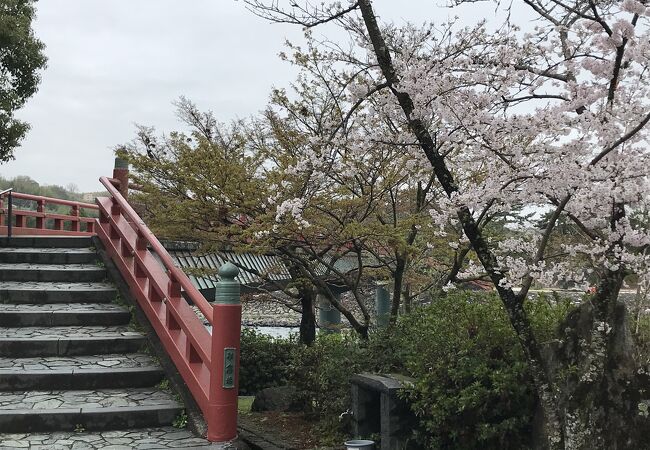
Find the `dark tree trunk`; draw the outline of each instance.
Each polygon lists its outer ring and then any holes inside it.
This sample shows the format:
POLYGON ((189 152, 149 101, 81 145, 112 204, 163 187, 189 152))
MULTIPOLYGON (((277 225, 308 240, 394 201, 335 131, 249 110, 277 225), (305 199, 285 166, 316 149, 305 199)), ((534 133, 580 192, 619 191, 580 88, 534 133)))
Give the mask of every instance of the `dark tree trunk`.
POLYGON ((316 326, 315 307, 316 295, 314 289, 300 289, 301 301, 301 317, 299 338, 301 343, 306 345, 310 345, 315 341, 316 333, 316 326))
POLYGON ((398 254, 396 258, 396 266, 393 275, 394 275, 393 286, 393 294, 391 303, 390 318, 390 324, 395 324, 398 315, 401 302, 403 282, 404 275, 406 264, 406 258, 402 255, 398 254))
POLYGON ((301 307, 301 319, 299 331, 299 337, 301 344, 310 345, 315 341, 316 331, 315 305, 316 299, 316 290, 314 285, 307 282, 300 269, 296 264, 290 264, 288 269, 300 297, 301 307))
POLYGON ((412 309, 412 301, 410 289, 410 287, 408 284, 404 287, 403 291, 404 305, 404 310, 406 314, 407 314, 411 313, 412 309))

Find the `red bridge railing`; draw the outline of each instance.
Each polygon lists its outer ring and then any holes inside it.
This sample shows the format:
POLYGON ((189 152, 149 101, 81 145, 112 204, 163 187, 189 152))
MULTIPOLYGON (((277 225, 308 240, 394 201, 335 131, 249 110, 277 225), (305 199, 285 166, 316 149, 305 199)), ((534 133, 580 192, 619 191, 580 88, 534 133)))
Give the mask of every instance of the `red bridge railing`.
POLYGON ((97 211, 99 206, 92 204, 7 191, 0 195, 0 235, 8 235, 11 222, 11 230, 13 235, 58 235, 79 236, 95 234, 96 217, 82 217, 80 213, 84 210, 97 211), (33 209, 17 209, 15 202, 12 208, 9 204, 9 200, 27 200, 33 205, 33 209), (56 205, 70 208, 69 213, 65 214, 57 213, 47 210, 48 205, 56 205))
POLYGON ((240 331, 241 325, 241 305, 239 301, 239 284, 235 280, 238 270, 234 265, 226 264, 220 271, 221 280, 218 284, 216 304, 210 304, 194 286, 182 270, 175 266, 171 257, 117 188, 113 179, 103 177, 99 179, 111 196, 96 199, 99 207, 99 219, 96 232, 157 334, 167 353, 171 358, 204 415, 208 426, 208 440, 223 442, 236 438, 240 331), (193 303, 212 326, 211 334, 187 301, 193 303))

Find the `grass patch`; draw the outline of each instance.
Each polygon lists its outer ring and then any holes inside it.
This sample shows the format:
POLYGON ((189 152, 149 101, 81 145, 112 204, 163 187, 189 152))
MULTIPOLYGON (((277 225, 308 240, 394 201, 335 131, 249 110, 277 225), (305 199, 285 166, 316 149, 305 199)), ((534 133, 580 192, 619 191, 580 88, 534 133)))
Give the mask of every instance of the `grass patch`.
POLYGON ((251 407, 255 397, 253 396, 239 396, 238 399, 238 409, 239 413, 246 414, 251 412, 251 407))

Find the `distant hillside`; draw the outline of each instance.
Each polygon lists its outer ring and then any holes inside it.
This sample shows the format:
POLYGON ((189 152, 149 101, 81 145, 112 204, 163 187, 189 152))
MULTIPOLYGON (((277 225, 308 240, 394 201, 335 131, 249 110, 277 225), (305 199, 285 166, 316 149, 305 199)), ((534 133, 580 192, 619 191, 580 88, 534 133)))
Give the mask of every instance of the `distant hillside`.
MULTIPOLYGON (((86 193, 80 193, 75 184, 68 184, 67 186, 51 185, 40 185, 38 182, 27 176, 19 176, 12 178, 5 178, 0 175, 0 191, 10 188, 17 192, 66 200, 94 203, 94 198, 105 194, 100 192, 86 193)), ((59 205, 49 204, 45 207, 47 211, 63 214, 69 214, 70 207, 59 205)), ((14 199, 14 206, 23 209, 35 209, 35 204, 33 201, 14 199)), ((81 216, 95 216, 97 212, 86 210, 81 210, 81 216)))
POLYGON ((57 185, 41 185, 30 177, 21 175, 14 178, 5 178, 0 175, 0 191, 12 187, 17 192, 23 193, 57 198, 69 200, 82 201, 83 194, 79 193, 77 187, 73 184, 69 184, 65 187, 57 185))

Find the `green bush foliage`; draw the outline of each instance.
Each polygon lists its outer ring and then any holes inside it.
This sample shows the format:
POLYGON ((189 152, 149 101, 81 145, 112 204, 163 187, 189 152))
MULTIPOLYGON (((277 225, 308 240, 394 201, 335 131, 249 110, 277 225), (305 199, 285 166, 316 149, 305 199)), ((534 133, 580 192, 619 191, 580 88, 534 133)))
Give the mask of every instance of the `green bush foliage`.
MULTIPOLYGON (((297 343, 271 339, 247 331, 242 344, 242 383, 258 386, 287 382, 296 388, 297 398, 318 424, 318 432, 323 444, 340 443, 344 429, 339 417, 350 407, 350 376, 359 372, 396 373, 413 378, 415 383, 403 394, 417 418, 418 425, 413 431, 413 439, 408 448, 445 449, 527 449, 536 401, 534 392, 522 351, 499 299, 493 294, 460 291, 451 293, 402 317, 391 330, 375 330, 367 341, 358 338, 356 334, 320 335, 312 346, 302 346, 297 343), (246 383, 244 377, 263 375, 263 383, 246 383), (246 348, 257 346, 253 354, 246 355, 246 348)), ((551 297, 540 296, 530 301, 527 307, 537 334, 542 341, 552 339, 559 323, 571 306, 571 302, 551 297)))
POLYGON ((535 401, 533 392, 519 344, 498 299, 490 295, 467 294, 460 292, 438 299, 431 305, 403 318, 400 322, 393 337, 398 343, 407 374, 415 379, 414 385, 405 395, 418 419, 417 441, 426 448, 510 448, 515 449, 525 448, 535 401))
POLYGON ((361 343, 356 334, 321 334, 312 346, 297 346, 293 352, 288 377, 292 386, 296 389, 296 403, 304 406, 307 413, 317 421, 321 444, 340 444, 341 440, 340 435, 339 416, 350 407, 350 388, 349 379, 353 374, 367 371, 372 358, 367 349, 361 343))
POLYGON ((267 336, 248 328, 243 328, 241 335, 239 390, 239 395, 253 395, 265 388, 285 385, 287 381, 287 372, 292 350, 297 347, 294 340, 278 339, 267 336))
POLYGON ((646 313, 641 313, 637 319, 633 321, 633 333, 637 346, 637 358, 641 367, 650 367, 650 314, 646 313))

